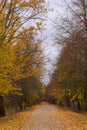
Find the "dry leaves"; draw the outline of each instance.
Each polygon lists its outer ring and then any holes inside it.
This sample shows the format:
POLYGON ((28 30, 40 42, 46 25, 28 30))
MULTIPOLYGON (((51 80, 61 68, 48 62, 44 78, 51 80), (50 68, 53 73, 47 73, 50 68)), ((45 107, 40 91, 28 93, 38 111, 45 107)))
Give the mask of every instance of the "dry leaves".
POLYGON ((27 120, 29 120, 30 117, 32 113, 31 111, 25 111, 23 112, 19 112, 21 113, 14 114, 8 117, 0 118, 0 130, 20 130, 20 128, 24 125, 27 120))
MULTIPOLYGON (((85 113, 79 113, 71 111, 66 109, 62 109, 59 107, 57 107, 57 110, 56 108, 54 113, 52 113, 51 118, 55 118, 56 121, 60 123, 58 124, 62 127, 61 130, 87 130, 87 115, 86 111, 85 113)), ((30 116, 31 118, 32 112, 36 109, 40 109, 42 105, 38 105, 34 107, 33 106, 31 110, 33 111, 26 111, 18 113, 8 117, 0 118, 0 130, 20 130, 24 125, 28 120, 29 122, 30 116)), ((51 108, 54 107, 55 109, 55 106, 49 104, 51 108)), ((53 130, 56 129, 54 130, 58 130, 58 129, 56 126, 53 130)), ((51 125, 51 122, 50 123, 51 125)))
POLYGON ((56 118, 59 118, 61 120, 62 124, 62 130, 87 130, 87 113, 78 113, 68 110, 66 110, 58 108, 58 112, 56 113, 55 114, 56 118))

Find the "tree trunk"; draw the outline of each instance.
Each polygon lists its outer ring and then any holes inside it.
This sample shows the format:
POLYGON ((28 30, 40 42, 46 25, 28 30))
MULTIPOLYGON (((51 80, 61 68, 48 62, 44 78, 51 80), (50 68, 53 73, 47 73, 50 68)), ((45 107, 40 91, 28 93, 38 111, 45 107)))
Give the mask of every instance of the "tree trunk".
POLYGON ((0 95, 0 117, 5 116, 5 112, 3 103, 4 101, 3 97, 0 95))

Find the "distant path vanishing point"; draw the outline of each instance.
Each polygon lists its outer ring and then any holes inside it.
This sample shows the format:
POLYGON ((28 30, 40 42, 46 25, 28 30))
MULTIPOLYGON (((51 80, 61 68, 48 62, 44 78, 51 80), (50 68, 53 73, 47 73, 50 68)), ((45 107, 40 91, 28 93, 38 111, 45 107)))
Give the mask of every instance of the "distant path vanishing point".
POLYGON ((45 102, 35 108, 32 112, 32 115, 26 123, 25 123, 24 127, 23 127, 19 130, 61 130, 61 123, 59 119, 55 117, 55 113, 57 112, 57 108, 54 106, 48 103, 45 102))

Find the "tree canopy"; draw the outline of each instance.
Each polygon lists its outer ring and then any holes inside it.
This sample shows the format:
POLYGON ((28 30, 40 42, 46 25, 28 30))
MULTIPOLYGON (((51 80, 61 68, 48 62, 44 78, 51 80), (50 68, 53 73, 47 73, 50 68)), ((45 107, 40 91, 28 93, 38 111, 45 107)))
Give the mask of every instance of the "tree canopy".
POLYGON ((80 1, 73 0, 73 1, 69 3, 65 0, 65 4, 68 12, 66 16, 61 18, 62 24, 60 24, 57 20, 56 22, 57 34, 55 39, 55 43, 60 43, 62 47, 58 60, 57 69, 55 70, 53 78, 51 82, 48 86, 48 93, 49 91, 48 97, 53 99, 55 103, 65 106, 70 107, 75 107, 76 103, 78 107, 78 109, 82 108, 83 109, 87 109, 87 67, 87 2, 84 0, 78 0, 80 1), (56 83, 54 86, 54 82, 56 83), (50 90, 49 88, 50 86, 51 88, 50 90))

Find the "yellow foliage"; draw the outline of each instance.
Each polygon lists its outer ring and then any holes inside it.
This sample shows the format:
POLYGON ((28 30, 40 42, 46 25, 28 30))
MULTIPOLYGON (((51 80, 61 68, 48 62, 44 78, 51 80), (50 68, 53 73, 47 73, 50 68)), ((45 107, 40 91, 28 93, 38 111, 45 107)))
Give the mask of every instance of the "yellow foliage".
MULTIPOLYGON (((36 55, 38 54, 35 54, 39 47, 39 43, 34 43, 34 39, 37 30, 39 31, 42 23, 39 22, 35 25, 37 26, 36 28, 33 26, 28 26, 27 28, 23 26, 26 22, 26 20, 24 16, 22 16, 22 9, 24 13, 26 9, 28 6, 30 10, 31 8, 34 10, 34 14, 38 12, 35 12, 35 8, 39 7, 44 1, 30 0, 29 1, 25 0, 21 1, 20 0, 16 0, 12 1, 7 1, 5 6, 3 9, 3 0, 2 3, 0 6, 0 93, 7 94, 9 91, 16 90, 16 88, 14 84, 18 79, 31 76, 39 77, 41 72, 41 68, 40 67, 36 69, 33 66, 38 59, 36 55)), ((33 17, 31 13, 31 17, 32 16, 30 19, 33 17)))

